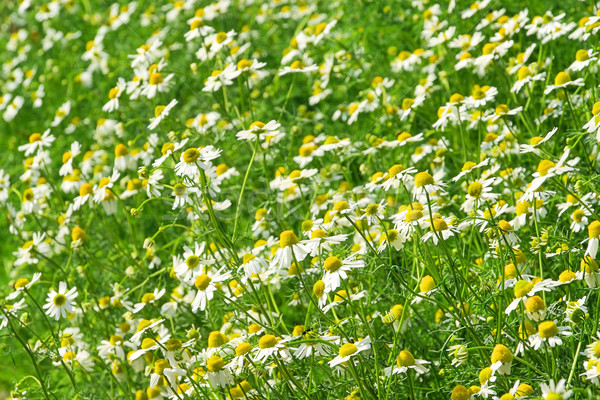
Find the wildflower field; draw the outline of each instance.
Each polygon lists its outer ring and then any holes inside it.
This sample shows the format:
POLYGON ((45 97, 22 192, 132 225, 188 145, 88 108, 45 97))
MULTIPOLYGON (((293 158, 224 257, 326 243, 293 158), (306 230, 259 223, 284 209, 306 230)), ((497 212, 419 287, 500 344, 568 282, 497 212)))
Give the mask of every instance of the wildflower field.
POLYGON ((0 393, 2 399, 129 399, 133 400, 240 399, 451 399, 600 399, 600 95, 599 91, 600 3, 591 1, 404 0, 388 1, 200 0, 9 0, 0 2, 0 393))

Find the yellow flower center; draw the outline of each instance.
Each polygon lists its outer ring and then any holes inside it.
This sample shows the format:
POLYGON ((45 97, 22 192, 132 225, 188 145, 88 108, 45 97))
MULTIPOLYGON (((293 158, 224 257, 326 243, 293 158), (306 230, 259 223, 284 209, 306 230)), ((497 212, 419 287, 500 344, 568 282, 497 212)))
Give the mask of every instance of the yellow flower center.
POLYGON ((192 164, 196 162, 201 154, 197 148, 187 148, 183 154, 183 161, 188 164, 192 164))
POLYGON ((345 357, 350 356, 356 353, 358 350, 357 346, 353 343, 346 343, 340 347, 339 352, 339 356, 341 357, 345 357))
POLYGON ((109 343, 114 346, 122 343, 122 336, 120 335, 111 335, 109 339, 109 343))
POLYGON ((225 361, 221 357, 214 355, 208 359, 206 363, 207 368, 209 372, 218 372, 222 370, 225 365, 225 361))
POLYGON ((457 385, 452 391, 451 396, 451 400, 468 400, 471 398, 471 394, 467 388, 462 385, 457 385))
POLYGON ((513 228, 511 224, 508 221, 504 220, 500 220, 498 223, 498 225, 501 231, 505 232, 509 232, 513 230, 513 228))
POLYGON ((220 43, 224 42, 227 38, 227 33, 223 32, 218 32, 216 36, 216 42, 220 44, 220 43))
POLYGON ((112 99, 116 98, 119 92, 119 89, 115 87, 115 88, 110 89, 108 97, 112 100, 112 99))
POLYGON ((324 263, 324 269, 329 272, 334 272, 338 270, 338 269, 342 267, 342 262, 339 258, 335 256, 331 256, 326 259, 324 263))
POLYGON ((208 343, 208 347, 211 348, 215 348, 219 347, 227 342, 227 339, 225 335, 218 331, 213 331, 209 334, 208 343))
POLYGON ((416 365, 414 356, 407 350, 402 350, 398 356, 397 355, 396 363, 398 367, 408 367, 416 365))
POLYGON ((203 291, 206 290, 212 280, 207 274, 203 274, 199 276, 198 276, 195 281, 195 287, 199 290, 203 291))
POLYGON ((491 360, 492 364, 497 362, 499 361, 504 364, 512 362, 513 358, 513 356, 509 349, 505 346, 505 345, 499 344, 495 346, 491 356, 491 360))
POLYGON ((325 284, 324 281, 320 280, 313 285, 313 292, 317 298, 321 298, 323 296, 325 288, 325 284))
POLYGON ((299 241, 297 237, 293 231, 292 230, 289 230, 281 232, 280 237, 280 247, 283 248, 291 246, 298 243, 299 241))
POLYGON ((149 80, 150 85, 157 85, 163 83, 163 78, 160 72, 154 72, 150 75, 149 80))
POLYGON ((576 274, 572 271, 568 270, 564 270, 559 276, 559 282, 565 283, 563 282, 568 282, 576 278, 576 274))
POLYGON ((414 99, 410 98, 404 98, 401 106, 404 111, 405 111, 409 109, 412 107, 415 101, 414 99))
POLYGON ((521 298, 526 296, 533 288, 534 284, 530 282, 524 280, 520 280, 516 282, 516 283, 513 290, 514 292, 515 298, 521 298))
POLYGON ((538 333, 541 338, 548 338, 556 336, 558 333, 558 328, 553 321, 543 321, 538 327, 538 333))
POLYGON ((141 301, 146 304, 147 304, 151 302, 155 299, 155 297, 153 293, 148 292, 143 295, 141 301))
POLYGON ((182 348, 182 343, 179 339, 175 338, 170 338, 165 345, 166 349, 169 351, 176 351, 182 348))
POLYGON ((29 280, 26 278, 19 278, 14 285, 15 289, 18 289, 26 287, 29 283, 29 280))
POLYGON ((554 84, 558 86, 563 85, 571 81, 571 79, 568 73, 564 72, 560 72, 556 75, 555 79, 554 84))
POLYGON ((191 255, 185 260, 186 264, 189 269, 192 269, 196 268, 199 264, 200 260, 198 256, 196 255, 191 255))
POLYGON ((530 313, 534 313, 545 310, 546 308, 544 300, 539 296, 532 296, 526 300, 525 305, 526 311, 530 313))
POLYGON ((446 222, 443 218, 437 218, 433 220, 433 230, 440 232, 448 229, 448 226, 446 222))
POLYGON ((59 307, 64 305, 66 303, 67 299, 65 295, 63 294, 56 294, 53 299, 53 303, 54 305, 59 307))
POLYGON ((186 185, 180 182, 174 185, 174 192, 176 196, 183 196, 186 191, 186 185))
POLYGON ((469 185, 468 189, 468 193, 470 196, 478 198, 481 194, 483 189, 483 185, 479 182, 475 181, 469 185))
POLYGON ((419 286, 420 292, 423 293, 429 292, 431 290, 435 287, 435 282, 432 276, 428 275, 427 275, 422 278, 422 279, 419 286))
POLYGON ((583 258, 580 264, 580 266, 581 270, 586 272, 587 273, 592 273, 596 271, 598 271, 599 267, 597 263, 594 259, 589 256, 583 258))
POLYGON ((580 62, 582 62, 587 60, 590 58, 587 50, 586 50, 581 49, 576 52, 576 60, 580 62))
POLYGON ((592 238, 598 238, 600 235, 600 221, 594 221, 589 224, 588 229, 589 237, 592 238))
POLYGON ((260 338, 258 343, 260 348, 262 349, 271 348, 275 346, 278 342, 278 340, 275 336, 270 334, 265 334, 267 335, 264 335, 260 338))
POLYGON ((388 169, 388 179, 393 177, 400 173, 404 170, 404 167, 400 164, 396 164, 388 169))
POLYGON ((575 222, 581 222, 583 218, 585 215, 584 211, 579 209, 577 209, 573 212, 572 217, 575 222))
POLYGON ((420 188, 426 185, 430 185, 434 184, 434 180, 432 176, 429 172, 425 171, 416 174, 414 178, 415 187, 420 188))
POLYGON ((252 350, 252 346, 248 343, 246 342, 242 342, 236 347, 235 351, 237 356, 241 356, 246 354, 250 352, 252 350))
POLYGON ((538 165, 537 171, 540 176, 546 176, 551 168, 555 167, 555 163, 549 160, 542 160, 538 165))

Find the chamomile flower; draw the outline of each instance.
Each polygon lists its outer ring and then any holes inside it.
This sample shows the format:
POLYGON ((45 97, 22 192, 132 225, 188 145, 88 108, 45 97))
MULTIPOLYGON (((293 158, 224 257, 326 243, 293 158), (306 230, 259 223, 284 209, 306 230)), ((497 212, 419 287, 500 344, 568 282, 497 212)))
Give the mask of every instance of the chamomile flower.
POLYGON ((293 62, 288 66, 286 66, 279 71, 279 76, 281 76, 292 73, 309 73, 315 71, 319 69, 318 65, 314 64, 307 64, 299 60, 293 62))
POLYGON ((501 375, 510 375, 512 363, 514 357, 510 350, 504 345, 498 343, 494 348, 491 357, 491 363, 492 363, 490 367, 492 371, 496 372, 501 375))
POLYGON ((399 374, 408 373, 409 369, 414 370, 417 375, 420 375, 429 372, 428 368, 424 366, 431 362, 420 359, 415 359, 411 352, 407 350, 402 350, 399 354, 396 359, 396 364, 391 367, 386 367, 383 372, 388 376, 395 374, 399 374))
POLYGON ((551 139, 553 135, 557 132, 558 128, 559 127, 555 127, 543 137, 539 136, 531 137, 529 145, 520 145, 520 154, 531 153, 535 153, 539 155, 539 149, 543 143, 545 143, 551 139))
POLYGON ((532 348, 536 350, 540 348, 542 344, 546 343, 551 347, 562 345, 564 341, 558 336, 569 336, 573 334, 569 326, 557 326, 555 321, 548 320, 540 323, 538 326, 538 331, 536 334, 529 336, 529 341, 532 348))
POLYGON ((279 129, 281 125, 274 120, 272 120, 265 124, 260 121, 256 121, 251 124, 248 130, 243 130, 238 132, 236 136, 239 140, 257 140, 257 138, 264 140, 268 137, 272 136, 276 136, 280 133, 279 129))
POLYGON ((309 253, 304 244, 302 244, 292 230, 282 231, 280 235, 279 247, 276 252, 271 262, 271 267, 279 270, 288 269, 293 261, 302 261, 309 253))
POLYGON ((583 78, 579 78, 572 81, 570 76, 567 72, 561 71, 556 76, 554 80, 554 85, 548 85, 543 93, 548 94, 557 89, 562 89, 566 90, 571 86, 584 86, 583 78))
POLYGON ((581 260, 580 265, 580 270, 577 274, 577 279, 584 279, 588 287, 594 288, 600 285, 600 268, 594 258, 590 256, 586 256, 581 260))
POLYGON ((287 347, 282 339, 271 334, 266 334, 261 336, 258 342, 258 349, 254 358, 254 362, 264 363, 268 358, 273 357, 281 360, 287 360, 291 359, 291 354, 287 347))
POLYGON ((332 368, 345 363, 349 362, 354 363, 353 358, 356 358, 359 353, 369 350, 371 347, 371 340, 369 336, 364 338, 353 342, 348 342, 340 346, 337 356, 329 362, 329 366, 332 368))
POLYGON ((75 311, 74 301, 78 295, 76 286, 68 290, 67 289, 67 283, 60 281, 58 291, 53 289, 48 293, 47 300, 43 307, 48 315, 58 321, 61 318, 67 317, 67 313, 74 313, 75 311))
POLYGON ((146 292, 142 297, 140 302, 135 304, 132 311, 133 313, 137 313, 148 305, 152 305, 158 301, 166 292, 165 288, 160 289, 156 288, 151 292, 146 292))
POLYGON ((556 384, 554 380, 551 380, 547 383, 543 383, 539 386, 542 392, 542 396, 544 400, 551 400, 558 399, 567 400, 571 396, 572 392, 571 390, 566 390, 565 383, 565 379, 561 379, 556 384))
POLYGON ((56 137, 51 134, 49 129, 42 134, 36 133, 32 133, 29 137, 29 143, 19 146, 18 150, 23 152, 27 156, 40 151, 43 149, 49 147, 54 141, 56 137))
POLYGON ((15 282, 14 287, 14 291, 5 297, 8 300, 12 300, 18 297, 22 293, 27 290, 28 290, 40 279, 42 275, 40 272, 35 272, 32 277, 30 281, 28 278, 20 278, 15 282))
POLYGON ((541 291, 550 292, 557 284, 550 279, 541 280, 535 283, 522 279, 515 283, 513 291, 515 298, 506 308, 504 312, 508 315, 518 308, 519 304, 526 304, 527 300, 536 293, 541 291))
POLYGON ((342 260, 336 256, 331 256, 326 259, 323 264, 323 267, 325 271, 324 275, 322 279, 325 284, 325 292, 328 293, 337 289, 340 285, 342 280, 347 279, 348 277, 347 273, 355 268, 360 268, 364 267, 364 261, 360 260, 355 260, 355 255, 352 255, 342 260))
POLYGON ((216 284, 217 284, 231 278, 231 273, 227 272, 223 273, 223 267, 219 271, 200 274, 195 279, 194 285, 197 290, 197 292, 191 304, 192 312, 198 310, 203 311, 206 309, 207 303, 214 297, 214 293, 217 289, 216 284))
POLYGON ((597 254, 600 234, 600 221, 592 221, 588 226, 588 234, 589 238, 588 242, 588 246, 586 250, 585 255, 589 255, 590 257, 595 259, 597 254))
POLYGON ((475 170, 488 165, 490 160, 486 158, 486 159, 481 162, 477 164, 471 161, 468 161, 464 163, 460 173, 451 180, 454 182, 459 181, 461 178, 465 176, 471 172, 475 171, 475 170))
POLYGON ((215 92, 219 90, 224 86, 228 86, 233 84, 233 80, 237 78, 241 73, 234 64, 227 64, 223 70, 213 70, 210 76, 206 79, 205 84, 202 90, 204 92, 215 92))
POLYGON ((210 145, 208 146, 199 148, 191 147, 188 148, 181 154, 179 163, 175 165, 175 173, 179 176, 195 179, 200 175, 200 169, 207 170, 211 166, 209 162, 217 158, 221 154, 221 150, 210 145))
POLYGON ((150 124, 148 125, 148 129, 153 130, 157 127, 164 118, 169 115, 170 110, 178 103, 176 99, 174 99, 166 106, 161 106, 163 105, 156 106, 154 111, 155 117, 150 119, 150 124))

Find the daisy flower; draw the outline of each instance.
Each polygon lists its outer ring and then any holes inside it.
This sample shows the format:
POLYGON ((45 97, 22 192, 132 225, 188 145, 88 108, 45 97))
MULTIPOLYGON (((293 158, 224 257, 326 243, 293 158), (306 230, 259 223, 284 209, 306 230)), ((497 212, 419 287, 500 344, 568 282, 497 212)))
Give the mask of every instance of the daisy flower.
POLYGON ((156 288, 152 292, 148 292, 143 295, 140 302, 135 304, 132 311, 135 315, 149 304, 153 304, 159 300, 166 292, 165 288, 160 289, 156 288))
POLYGON ((336 256, 330 256, 324 261, 323 268, 325 269, 325 273, 322 279, 325 283, 325 292, 328 293, 333 291, 339 287, 342 279, 347 279, 347 272, 351 271, 354 268, 361 268, 365 266, 364 261, 360 260, 353 260, 356 255, 351 255, 343 260, 341 260, 336 256))
POLYGON ((576 52, 576 60, 567 68, 571 71, 580 71, 589 66, 590 64, 598 59, 597 54, 599 54, 591 49, 587 50, 581 49, 576 52))
POLYGON ((534 82, 538 81, 542 81, 547 77, 545 72, 535 74, 532 72, 531 67, 523 66, 518 69, 517 75, 517 79, 511 88, 511 92, 515 93, 519 93, 524 86, 531 87, 534 82))
POLYGON ((254 121, 250 126, 248 130, 244 130, 237 132, 236 137, 240 140, 256 140, 258 136, 261 140, 265 140, 267 136, 268 137, 272 136, 276 136, 280 133, 279 129, 281 125, 274 120, 272 120, 265 124, 260 121, 254 121))
POLYGON ((453 183, 459 180, 466 175, 475 170, 488 165, 490 160, 487 158, 478 164, 477 164, 471 161, 468 161, 464 163, 460 173, 452 179, 453 183))
POLYGON ((577 274, 577 279, 584 279, 589 288, 595 288, 600 282, 600 268, 594 258, 590 256, 586 256, 581 260, 580 265, 580 270, 577 274))
POLYGON ((387 172, 383 177, 383 182, 381 186, 384 190, 388 191, 391 189, 398 189, 402 183, 405 185, 409 183, 412 177, 411 174, 417 173, 417 169, 413 167, 404 168, 401 164, 396 164, 389 168, 387 172))
POLYGON ((385 368, 384 373, 388 376, 394 374, 398 374, 407 373, 411 369, 415 371, 417 375, 423 374, 429 371, 425 366, 431 362, 420 359, 415 359, 411 352, 407 350, 402 350, 399 354, 396 359, 396 363, 394 366, 385 368))
POLYGON ((344 344, 339 348, 338 355, 333 359, 329 362, 329 366, 332 368, 349 361, 353 363, 352 358, 355 358, 359 353, 371 349, 371 340, 369 336, 368 336, 363 339, 353 342, 349 342, 344 344))
POLYGON ((81 153, 81 146, 78 141, 74 141, 71 145, 70 150, 64 153, 63 152, 62 160, 63 164, 59 170, 59 175, 64 177, 73 173, 73 159, 81 153))
POLYGON ((150 123, 147 129, 154 130, 165 117, 168 116, 170 111, 178 102, 175 98, 166 106, 161 106, 163 105, 156 106, 154 111, 155 117, 150 119, 150 123))
POLYGON ((46 147, 48 147, 54 142, 55 138, 54 136, 50 134, 50 130, 48 129, 42 134, 34 133, 29 136, 29 143, 19 146, 17 150, 25 152, 24 153, 26 157, 41 150, 46 147))
POLYGON ((446 240, 458 233, 458 231, 453 225, 449 225, 447 220, 441 217, 434 217, 430 224, 430 231, 424 234, 421 239, 424 242, 431 239, 436 246, 438 243, 439 239, 446 240))
POLYGON ((501 344, 497 344, 494 348, 491 357, 491 363, 492 363, 490 367, 492 371, 502 375, 510 375, 513 358, 513 356, 509 349, 505 346, 501 344))
POLYGON ((205 273, 196 277, 194 284, 197 290, 197 292, 191 304, 192 311, 194 312, 200 309, 200 311, 204 311, 208 302, 214 297, 214 293, 217 289, 216 284, 217 284, 231 278, 231 272, 222 273, 223 267, 220 270, 214 273, 205 273))
POLYGON ((588 229, 588 235, 589 237, 588 246, 585 253, 586 257, 588 255, 595 260, 597 254, 600 234, 600 221, 594 221, 589 224, 588 229))
POLYGON ((293 62, 288 66, 286 66, 279 71, 279 76, 281 76, 292 73, 306 73, 315 71, 319 69, 318 65, 314 64, 307 65, 302 61, 297 60, 293 62))
MULTIPOLYGON (((436 193, 439 194, 445 193, 444 186, 447 186, 442 182, 438 182, 439 178, 437 179, 428 172, 424 171, 416 174, 414 178, 413 199, 416 199, 420 197, 426 197, 425 194, 432 195, 436 193)), ((419 201, 422 203, 426 201, 426 198, 425 201, 419 201)), ((438 173, 435 175, 439 177, 438 173)))
POLYGON ((520 280, 515 283, 513 290, 515 298, 506 308, 504 312, 508 315, 513 311, 517 309, 518 305, 521 303, 525 304, 529 297, 533 296, 536 293, 542 291, 550 291, 557 286, 555 282, 550 279, 546 279, 535 283, 525 280, 520 280))
POLYGON ((349 236, 346 234, 333 235, 329 236, 327 234, 323 229, 318 228, 310 232, 310 239, 304 240, 302 242, 305 248, 309 253, 311 257, 317 256, 322 251, 332 251, 333 247, 337 246, 345 241, 349 236))
POLYGON ((554 380, 550 380, 549 383, 543 383, 539 386, 542 392, 542 396, 544 400, 553 400, 558 399, 567 400, 571 396, 572 392, 571 390, 566 390, 565 384, 566 380, 562 379, 557 383, 555 383, 554 380))
POLYGON ((14 291, 5 297, 8 300, 12 300, 16 298, 23 292, 29 289, 40 279, 42 274, 39 271, 33 274, 31 281, 26 278, 20 278, 15 282, 14 287, 14 291))
POLYGON ((264 363, 269 357, 273 356, 279 359, 287 360, 291 359, 291 355, 287 347, 282 339, 270 334, 265 334, 259 339, 258 344, 258 350, 254 358, 254 362, 264 363))
POLYGON ((556 76, 554 81, 554 85, 548 85, 543 93, 548 94, 557 89, 562 89, 566 90, 570 86, 584 86, 583 78, 579 78, 575 80, 571 80, 570 76, 567 72, 561 71, 556 76))
POLYGON ((161 166, 167 158, 175 153, 175 152, 180 150, 186 144, 189 139, 185 137, 182 141, 173 143, 174 142, 167 142, 163 144, 161 151, 162 156, 154 161, 152 165, 155 168, 161 166))
POLYGON ((305 245, 300 242, 295 234, 292 230, 282 231, 280 235, 279 247, 276 252, 271 262, 271 267, 277 270, 284 270, 289 268, 294 258, 297 262, 304 260, 308 254, 308 250, 306 249, 305 245))
POLYGON ((542 144, 547 142, 557 131, 559 127, 555 127, 543 137, 539 136, 531 137, 529 145, 521 145, 519 146, 521 154, 530 153, 534 153, 539 155, 539 148, 542 144))
POLYGON ((58 291, 52 289, 48 294, 46 303, 42 307, 47 310, 46 314, 58 321, 61 317, 63 318, 67 317, 67 313, 72 313, 75 311, 74 302, 78 295, 77 288, 74 287, 67 291, 67 283, 60 281, 58 291))
POLYGON ((221 154, 221 150, 215 148, 211 145, 199 148, 192 147, 188 148, 181 154, 179 163, 175 165, 175 172, 178 176, 182 176, 195 179, 200 175, 200 168, 207 170, 210 165, 209 161, 217 158, 221 154))
POLYGON ((162 377, 167 381, 167 386, 172 386, 176 384, 177 380, 176 375, 186 375, 186 370, 178 368, 172 368, 169 363, 169 361, 165 359, 159 359, 154 362, 154 366, 153 373, 151 374, 149 387, 152 388, 156 387, 159 383, 162 377))
POLYGON ((233 79, 236 79, 241 73, 234 64, 227 64, 223 70, 213 70, 211 74, 204 83, 203 92, 216 92, 224 86, 228 86, 233 84, 233 79))
POLYGON ((531 347, 536 350, 540 348, 543 343, 547 343, 551 348, 563 344, 562 339, 558 336, 569 336, 573 334, 569 326, 557 326, 554 321, 549 320, 540 323, 538 326, 538 332, 535 334, 530 336, 529 339, 531 347))
POLYGON ((0 330, 4 329, 9 323, 9 318, 11 317, 18 318, 18 311, 19 311, 27 307, 27 304, 25 304, 25 300, 24 298, 19 301, 13 304, 3 304, 3 312, 0 312, 0 330))

